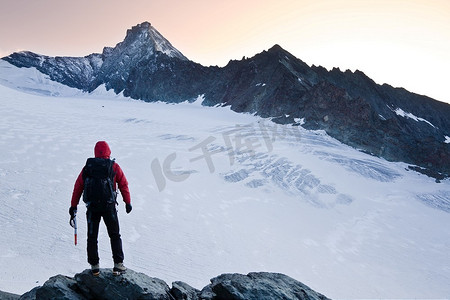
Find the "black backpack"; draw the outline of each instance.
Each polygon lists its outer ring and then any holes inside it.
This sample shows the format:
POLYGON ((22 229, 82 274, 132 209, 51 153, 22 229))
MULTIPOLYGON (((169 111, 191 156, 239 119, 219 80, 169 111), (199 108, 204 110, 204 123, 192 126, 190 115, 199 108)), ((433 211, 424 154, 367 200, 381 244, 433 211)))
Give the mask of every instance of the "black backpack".
POLYGON ((83 200, 86 204, 88 209, 94 211, 105 211, 107 207, 115 204, 117 194, 114 190, 113 182, 115 174, 113 170, 114 161, 109 159, 99 158, 88 158, 83 171, 84 188, 83 193, 83 200))

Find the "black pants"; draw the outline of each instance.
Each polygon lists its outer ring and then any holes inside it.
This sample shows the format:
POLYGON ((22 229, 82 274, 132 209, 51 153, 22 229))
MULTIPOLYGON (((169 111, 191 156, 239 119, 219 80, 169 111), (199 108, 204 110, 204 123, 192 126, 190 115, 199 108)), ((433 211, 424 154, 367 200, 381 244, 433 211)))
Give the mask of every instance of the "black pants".
POLYGON ((88 209, 86 214, 87 216, 88 229, 87 240, 87 246, 88 264, 95 265, 99 263, 98 248, 98 238, 99 226, 102 216, 107 229, 110 240, 113 259, 115 263, 119 263, 123 262, 124 256, 122 248, 122 243, 120 234, 119 223, 118 219, 117 212, 115 205, 112 205, 104 211, 100 212, 92 211, 88 209))

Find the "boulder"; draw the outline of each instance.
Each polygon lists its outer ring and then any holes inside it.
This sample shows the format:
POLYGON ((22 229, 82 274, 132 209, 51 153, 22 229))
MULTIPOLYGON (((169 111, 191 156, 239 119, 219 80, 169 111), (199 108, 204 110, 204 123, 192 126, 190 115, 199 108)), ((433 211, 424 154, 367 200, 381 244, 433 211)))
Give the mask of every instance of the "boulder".
POLYGON ((199 300, 200 298, 200 291, 183 282, 179 281, 177 281, 172 283, 172 288, 170 291, 173 297, 177 300, 199 300))
POLYGON ((96 277, 92 276, 91 271, 87 270, 75 275, 75 280, 82 294, 88 299, 140 299, 163 300, 169 300, 173 299, 169 293, 170 289, 168 285, 162 280, 157 278, 153 278, 141 273, 128 269, 126 273, 119 276, 115 276, 110 269, 100 269, 100 275, 96 277))
POLYGON ((202 292, 202 299, 221 300, 256 300, 260 299, 311 300, 324 300, 329 298, 314 291, 307 286, 283 274, 275 273, 259 272, 261 273, 249 273, 248 275, 236 274, 224 274, 210 280, 212 284, 202 292), (213 295, 211 296, 211 290, 213 295))
POLYGON ((20 298, 20 295, 10 293, 6 292, 0 291, 0 299, 5 300, 16 300, 20 298))
POLYGON ((76 281, 72 278, 66 276, 60 275, 56 275, 45 282, 43 286, 37 287, 27 293, 23 295, 18 299, 23 300, 27 299, 51 300, 82 300, 87 299, 79 294, 79 290, 76 281))

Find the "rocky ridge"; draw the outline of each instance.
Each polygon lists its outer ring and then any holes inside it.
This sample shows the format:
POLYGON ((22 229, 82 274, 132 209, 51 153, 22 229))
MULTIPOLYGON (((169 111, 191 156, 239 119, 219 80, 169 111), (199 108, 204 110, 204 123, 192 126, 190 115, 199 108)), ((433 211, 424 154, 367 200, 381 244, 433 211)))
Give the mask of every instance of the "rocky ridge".
POLYGON ((142 299, 175 300, 243 300, 269 299, 304 300, 324 300, 329 299, 305 285, 283 274, 262 272, 245 275, 239 274, 223 274, 212 279, 210 284, 200 290, 196 289, 181 281, 173 282, 171 288, 161 279, 151 277, 128 269, 125 274, 115 277, 109 269, 102 269, 99 277, 93 277, 89 269, 77 274, 73 278, 61 275, 53 276, 42 285, 20 296, 12 294, 0 292, 1 299, 50 299, 54 300, 71 299, 83 300, 90 299, 142 299))
POLYGON ((279 123, 326 131, 329 135, 346 144, 373 155, 392 161, 401 161, 412 165, 411 169, 421 172, 440 180, 450 176, 450 105, 385 84, 378 85, 361 71, 342 71, 336 68, 330 71, 320 66, 310 66, 277 45, 252 57, 230 62, 224 67, 206 67, 189 60, 148 23, 144 22, 128 30, 125 39, 114 47, 104 47, 102 54, 93 54, 83 57, 50 57, 27 52, 14 53, 3 59, 18 67, 34 67, 55 81, 90 93, 101 85, 135 99, 176 103, 194 100, 203 95, 203 105, 213 106, 217 105, 228 106, 234 111, 252 113, 279 123))

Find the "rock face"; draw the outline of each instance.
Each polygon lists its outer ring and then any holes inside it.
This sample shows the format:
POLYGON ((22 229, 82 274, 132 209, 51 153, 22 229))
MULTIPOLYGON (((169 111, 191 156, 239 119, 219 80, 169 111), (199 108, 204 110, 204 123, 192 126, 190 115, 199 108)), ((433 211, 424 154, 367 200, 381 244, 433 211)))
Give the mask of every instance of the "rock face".
POLYGON ((18 295, 13 294, 5 292, 0 291, 0 299, 5 300, 16 300, 20 298, 20 296, 18 295))
POLYGON ((305 285, 285 275, 277 273, 249 273, 248 275, 236 274, 224 274, 212 279, 211 284, 203 289, 200 299, 235 300, 248 300, 271 299, 299 299, 324 300, 328 298, 314 291, 305 285))
MULTIPOLYGON (((101 269, 100 276, 94 278, 88 269, 74 276, 74 278, 58 275, 51 278, 40 287, 35 288, 21 296, 9 294, 10 299, 50 299, 54 300, 89 299, 141 299, 164 300, 258 300, 262 299, 305 300, 324 300, 328 298, 314 291, 305 285, 285 275, 276 273, 251 273, 247 275, 237 274, 224 274, 211 279, 211 283, 200 291, 180 281, 174 282, 171 289, 164 281, 127 269, 127 273, 119 276, 113 276, 111 270, 101 269)), ((4 295, 0 291, 0 296, 4 295)))
POLYGON ((34 67, 44 74, 49 75, 50 79, 68 86, 82 90, 86 90, 87 87, 91 86, 98 73, 105 57, 100 54, 93 54, 83 57, 52 57, 41 55, 26 51, 22 52, 14 53, 4 59, 9 62, 18 67, 34 67))
POLYGON ((93 54, 83 57, 49 57, 27 52, 14 53, 3 59, 19 67, 34 67, 57 82, 89 92, 101 85, 130 97, 147 101, 162 101, 174 103, 194 100, 200 95, 204 95, 203 105, 215 105, 230 106, 235 112, 247 112, 270 118, 277 123, 299 125, 299 119, 303 127, 310 129, 321 129, 340 141, 366 152, 393 161, 402 161, 416 166, 411 168, 439 179, 450 177, 450 105, 388 85, 378 85, 361 71, 342 71, 335 69, 329 71, 322 67, 309 66, 277 45, 252 57, 230 62, 224 67, 205 67, 189 60, 146 21, 128 30, 125 39, 112 48, 104 48, 102 54, 93 54))

